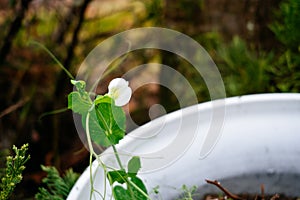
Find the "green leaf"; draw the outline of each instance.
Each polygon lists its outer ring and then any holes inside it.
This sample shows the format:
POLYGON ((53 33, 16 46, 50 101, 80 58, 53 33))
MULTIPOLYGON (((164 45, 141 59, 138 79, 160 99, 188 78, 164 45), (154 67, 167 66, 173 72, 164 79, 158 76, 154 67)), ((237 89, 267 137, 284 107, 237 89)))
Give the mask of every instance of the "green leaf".
POLYGON ((116 171, 111 171, 107 173, 107 176, 109 180, 111 185, 115 182, 117 182, 121 184, 125 183, 125 181, 126 181, 128 177, 127 173, 123 170, 114 170, 116 171))
POLYGON ((135 184, 135 186, 136 186, 146 194, 147 194, 147 190, 141 179, 137 178, 139 177, 130 178, 132 183, 126 183, 128 189, 124 189, 122 186, 118 185, 113 188, 114 196, 115 200, 145 200, 149 199, 131 184, 135 184))
POLYGON ((140 157, 136 156, 135 156, 131 158, 128 163, 128 174, 133 177, 134 176, 136 176, 137 172, 140 170, 141 166, 140 157))
POLYGON ((38 188, 38 192, 35 196, 35 199, 40 200, 62 200, 66 199, 68 195, 79 176, 79 174, 73 172, 72 168, 68 170, 63 177, 60 174, 56 168, 52 166, 41 166, 43 171, 47 172, 47 177, 43 178, 42 182, 45 184, 45 187, 40 187, 38 188))
MULTIPOLYGON (((111 143, 108 138, 105 134, 104 129, 103 130, 99 124, 98 117, 97 117, 95 108, 94 108, 90 111, 89 124, 89 131, 91 138, 92 141, 97 144, 102 146, 107 147, 111 145, 111 143)), ((83 115, 82 118, 82 123, 85 130, 86 130, 86 115, 83 115)))
POLYGON ((126 119, 125 114, 122 108, 117 106, 115 106, 113 99, 107 96, 101 96, 95 100, 95 108, 98 121, 101 128, 104 132, 106 136, 112 144, 116 144, 124 137, 125 133, 125 125, 126 127, 125 121, 126 119))
POLYGON ((71 82, 76 88, 79 92, 85 92, 86 84, 85 82, 81 80, 77 81, 75 80, 71 80, 71 82))
MULTIPOLYGON (((147 190, 143 182, 140 178, 136 177, 132 177, 131 180, 132 182, 146 194, 148 194, 147 191, 147 190)), ((140 200, 147 200, 147 197, 140 192, 139 190, 134 187, 131 186, 135 198, 133 199, 140 200)))
POLYGON ((92 108, 93 105, 89 96, 85 89, 86 86, 84 81, 79 81, 71 80, 71 83, 75 86, 78 91, 71 92, 68 96, 68 109, 70 109, 74 112, 82 115, 82 123, 85 130, 86 128, 86 116, 89 111, 90 113, 89 126, 89 130, 92 141, 98 144, 106 147, 111 145, 116 144, 124 137, 125 133, 125 121, 126 119, 125 114, 121 107, 115 106, 114 100, 106 95, 104 96, 98 95, 93 104, 96 105, 92 108))
POLYGON ((68 95, 68 109, 70 109, 74 112, 83 115, 85 115, 88 111, 92 105, 91 102, 90 102, 82 97, 80 93, 76 91, 72 92, 68 95))
POLYGON ((97 105, 101 103, 105 103, 114 104, 114 100, 110 97, 106 95, 102 96, 104 95, 98 95, 94 101, 94 104, 97 105))
POLYGON ((114 196, 115 200, 126 200, 133 199, 130 196, 129 192, 121 186, 117 185, 119 186, 115 186, 113 189, 114 196))
POLYGON ((71 83, 76 87, 77 91, 75 91, 71 92, 68 96, 68 108, 72 110, 73 110, 73 112, 83 115, 85 115, 91 107, 92 105, 92 103, 88 93, 85 91, 86 83, 83 81, 81 81, 71 80, 71 83))

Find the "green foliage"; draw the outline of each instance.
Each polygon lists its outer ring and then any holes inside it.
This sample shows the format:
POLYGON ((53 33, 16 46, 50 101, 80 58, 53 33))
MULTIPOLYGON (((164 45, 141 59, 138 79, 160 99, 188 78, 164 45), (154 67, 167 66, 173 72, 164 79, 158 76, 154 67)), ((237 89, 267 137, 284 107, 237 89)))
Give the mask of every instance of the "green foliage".
MULTIPOLYGON (((93 142, 99 145, 106 147, 110 146, 111 144, 110 140, 107 138, 104 132, 104 131, 99 124, 98 118, 97 117, 96 110, 93 106, 93 109, 88 113, 90 113, 90 117, 88 122, 89 126, 89 133, 93 142)), ((86 116, 88 115, 82 115, 82 123, 85 130, 86 128, 86 116)))
POLYGON ((71 83, 76 87, 77 91, 71 92, 68 96, 68 109, 72 109, 73 111, 74 112, 82 115, 86 115, 88 111, 92 105, 92 103, 88 93, 85 90, 86 85, 84 81, 79 81, 71 80, 71 83))
MULTIPOLYGON (((91 144, 93 142, 104 146, 108 146, 112 145, 116 159, 120 167, 120 170, 105 171, 110 184, 113 188, 112 192, 116 200, 130 199, 137 200, 147 200, 148 198, 146 187, 141 179, 136 176, 141 167, 140 157, 135 156, 130 159, 127 165, 127 171, 125 171, 120 159, 117 151, 114 145, 119 143, 120 140, 124 137, 126 120, 125 114, 121 107, 115 105, 114 99, 108 95, 98 95, 93 102, 90 98, 88 93, 85 89, 85 81, 76 81, 72 80, 71 83, 75 86, 77 90, 70 93, 68 97, 68 108, 81 115, 83 127, 85 128, 91 154, 95 156, 99 162, 100 158, 95 153, 91 144), (126 188, 120 185, 118 184, 126 184, 126 188)), ((40 189, 41 194, 49 195, 50 193, 44 189, 40 189)), ((92 191, 93 193, 93 180, 91 180, 92 191)), ((51 183, 55 183, 53 180, 51 183)))
POLYGON ((117 182, 122 184, 126 182, 126 180, 129 176, 128 175, 125 171, 126 170, 113 170, 115 171, 111 171, 107 173, 107 176, 109 181, 112 186, 114 182, 117 182))
POLYGON ((76 92, 71 92, 68 97, 68 103, 69 101, 68 108, 73 110, 73 112, 83 115, 87 113, 87 112, 91 106, 91 103, 83 98, 79 92, 75 91, 76 92))
POLYGON ((281 3, 279 10, 275 11, 276 16, 276 20, 270 26, 271 30, 273 31, 277 38, 285 47, 283 51, 279 51, 277 57, 278 59, 274 60, 273 66, 270 70, 270 76, 274 77, 273 80, 273 85, 275 85, 275 91, 292 92, 300 92, 300 72, 299 74, 300 66, 300 7, 300 1, 296 0, 286 0, 281 3))
POLYGON ((284 45, 282 49, 278 48, 269 53, 253 49, 238 37, 234 37, 232 41, 229 45, 219 45, 216 58, 217 64, 221 71, 225 86, 227 95, 232 96, 254 93, 271 92, 300 92, 300 48, 300 15, 300 2, 296 0, 285 0, 280 5, 280 9, 276 13, 275 21, 269 26, 276 36, 276 38, 284 45))
POLYGON ((128 163, 128 173, 133 174, 135 177, 136 175, 140 169, 141 168, 141 164, 140 159, 138 156, 133 156, 135 157, 132 157, 130 161, 128 163))
POLYGON ((25 144, 19 149, 15 146, 13 146, 13 150, 15 154, 15 157, 9 156, 6 157, 6 167, 4 171, 4 175, 1 179, 0 190, 0 200, 5 200, 9 198, 13 192, 17 184, 21 182, 22 178, 22 172, 24 171, 25 167, 25 163, 30 159, 30 155, 27 155, 28 145, 29 144, 25 144))
POLYGON ((232 41, 229 45, 225 46, 221 46, 218 51, 219 60, 220 64, 219 65, 221 69, 226 89, 226 92, 228 96, 240 95, 244 94, 264 92, 268 90, 269 77, 267 71, 270 67, 271 59, 272 61, 273 55, 271 54, 265 54, 261 53, 259 56, 255 51, 249 50, 249 49, 244 41, 238 37, 234 37, 232 41))
POLYGON ((137 156, 133 156, 129 161, 127 167, 127 173, 124 169, 111 171, 107 173, 108 181, 109 179, 111 186, 115 183, 124 184, 125 182, 126 186, 126 190, 123 186, 119 185, 115 185, 113 188, 113 194, 115 199, 118 200, 128 199, 139 200, 146 200, 148 199, 147 190, 143 182, 140 178, 137 177, 137 174, 141 167, 141 165, 140 158, 137 156))
POLYGON ((147 15, 148 20, 153 20, 155 24, 161 23, 164 10, 163 9, 163 1, 161 0, 147 0, 149 1, 145 1, 145 2, 147 13, 148 17, 147 15))
POLYGON ((107 176, 111 184, 111 185, 115 182, 121 183, 122 184, 126 182, 126 181, 129 177, 133 178, 136 177, 138 171, 140 170, 141 166, 140 158, 138 156, 134 156, 129 160, 127 168, 128 170, 126 173, 125 170, 116 170, 108 172, 107 176))
MULTIPOLYGON (((130 185, 132 192, 128 189, 127 188, 127 191, 129 190, 129 192, 131 195, 133 191, 132 199, 139 200, 147 200, 148 198, 147 194, 147 190, 142 180, 136 176, 130 179, 130 185)), ((128 188, 129 188, 129 184, 128 183, 127 187, 128 188)))
POLYGON ((125 114, 122 108, 115 105, 113 99, 107 96, 98 96, 95 101, 95 109, 97 118, 100 126, 106 136, 112 144, 117 144, 125 135, 125 114))
POLYGON ((274 60, 273 67, 269 69, 269 76, 272 77, 272 86, 274 87, 274 91, 287 92, 299 92, 300 90, 300 57, 299 53, 293 52, 290 50, 286 50, 282 55, 278 56, 278 60, 274 60))
POLYGON ((42 180, 45 185, 46 183, 46 187, 41 187, 39 188, 39 192, 34 197, 38 200, 65 200, 69 193, 79 176, 80 175, 76 173, 71 169, 70 169, 66 171, 64 176, 62 178, 59 173, 55 167, 51 167, 41 166, 43 170, 43 171, 47 172, 47 177, 46 177, 42 180))
POLYGON ((280 9, 275 13, 276 17, 276 21, 270 25, 271 30, 274 32, 279 41, 285 45, 289 48, 296 50, 298 49, 299 51, 300 43, 300 25, 299 27, 300 21, 300 1, 298 0, 286 0, 280 4, 280 9))
POLYGON ((84 128, 86 129, 86 117, 88 112, 90 113, 89 128, 89 132, 93 141, 98 144, 104 146, 109 146, 113 144, 117 144, 125 135, 125 114, 121 107, 116 106, 113 99, 106 95, 104 96, 98 95, 94 102, 92 102, 89 96, 88 92, 85 91, 85 83, 82 81, 72 81, 72 84, 76 86, 77 91, 71 92, 68 96, 68 108, 73 110, 73 112, 80 114, 82 117, 82 123, 84 128))
MULTIPOLYGON (((299 92, 300 90, 300 33, 300 19, 299 15, 300 11, 300 2, 296 0, 286 0, 281 3, 279 10, 277 10, 274 22, 270 26, 271 30, 273 31, 279 41, 283 44, 282 48, 278 48, 268 53, 257 49, 252 48, 251 44, 247 44, 244 40, 236 36, 232 40, 229 44, 225 44, 217 33, 207 33, 196 36, 197 41, 205 47, 213 58, 221 72, 226 89, 227 96, 234 96, 253 93, 274 92, 299 92)), ((200 97, 208 96, 201 87, 203 84, 200 79, 190 81, 197 94, 201 94, 200 97)), ((191 67, 185 67, 184 75, 192 79, 195 73, 191 67)), ((201 100, 198 95, 198 99, 201 100)))
POLYGON ((214 56, 215 50, 215 49, 219 48, 221 44, 224 44, 223 38, 221 36, 218 32, 214 31, 210 32, 202 33, 200 35, 196 35, 194 38, 198 43, 202 45, 204 49, 208 51, 211 55, 212 56, 214 56))
POLYGON ((141 179, 135 176, 136 177, 130 177, 129 180, 131 181, 126 182, 126 190, 123 186, 119 185, 114 186, 113 191, 114 196, 115 200, 126 200, 130 199, 137 200, 146 200, 148 199, 147 194, 147 190, 144 184, 141 179))
POLYGON ((197 190, 197 186, 193 186, 190 188, 185 185, 183 185, 181 189, 183 192, 180 198, 176 199, 179 200, 192 200, 194 199, 192 198, 197 196, 196 192, 197 190))

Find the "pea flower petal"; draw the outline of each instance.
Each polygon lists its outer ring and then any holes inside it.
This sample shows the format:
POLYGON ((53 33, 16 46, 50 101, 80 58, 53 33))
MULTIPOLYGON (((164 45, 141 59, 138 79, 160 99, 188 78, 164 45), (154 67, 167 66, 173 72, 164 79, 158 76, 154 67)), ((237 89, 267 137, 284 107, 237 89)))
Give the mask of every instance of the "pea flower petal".
POLYGON ((132 92, 131 88, 128 85, 130 84, 125 79, 121 78, 115 78, 109 83, 108 90, 108 95, 115 100, 116 107, 117 106, 123 106, 127 104, 131 98, 132 92))

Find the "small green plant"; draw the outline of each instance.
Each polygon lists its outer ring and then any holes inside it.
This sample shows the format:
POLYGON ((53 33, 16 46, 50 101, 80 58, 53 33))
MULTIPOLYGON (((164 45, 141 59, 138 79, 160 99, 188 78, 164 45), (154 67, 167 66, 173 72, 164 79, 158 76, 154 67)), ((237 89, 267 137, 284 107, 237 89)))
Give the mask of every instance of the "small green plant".
POLYGON ((47 186, 45 187, 41 187, 39 188, 39 192, 34 197, 38 200, 65 200, 69 193, 79 176, 80 175, 76 173, 71 169, 70 169, 66 171, 64 176, 62 178, 56 168, 52 166, 41 166, 43 171, 47 172, 47 177, 46 177, 41 181, 47 186))
POLYGON ((188 186, 184 185, 183 185, 181 189, 183 192, 180 198, 176 199, 179 200, 193 200, 193 198, 197 196, 196 191, 197 193, 197 186, 193 186, 189 188, 188 186))
MULTIPOLYGON (((102 199, 106 199, 106 191, 102 194, 94 188, 94 178, 92 172, 92 168, 93 156, 97 161, 99 166, 103 169, 112 189, 112 194, 115 200, 126 200, 130 199, 135 200, 145 200, 150 199, 146 188, 142 180, 137 175, 141 167, 141 162, 139 156, 133 156, 127 164, 127 169, 121 161, 120 156, 115 145, 125 136, 126 120, 125 114, 121 106, 122 106, 128 103, 131 97, 132 91, 128 84, 128 82, 122 78, 113 79, 108 86, 108 93, 104 95, 98 95, 93 100, 90 96, 90 92, 86 90, 86 83, 82 80, 74 80, 73 76, 44 45, 37 42, 31 42, 44 50, 55 60, 62 70, 64 70, 71 80, 77 91, 72 91, 68 96, 68 108, 81 116, 83 129, 85 129, 88 146, 90 153, 90 179, 91 187, 89 200, 90 198, 91 200, 94 193, 98 194, 102 199), (93 143, 106 147, 112 147, 119 168, 115 169, 105 165, 98 154, 94 151, 93 143)), ((52 195, 46 190, 42 188, 36 198, 40 198, 43 199, 41 195, 52 195)), ((49 182, 50 179, 46 179, 51 188, 56 181, 49 182)), ((60 190, 56 188, 53 192, 60 190)), ((53 171, 49 170, 54 175, 53 171)), ((55 178, 54 180, 59 180, 55 178)))
POLYGON ((13 146, 13 150, 15 154, 15 156, 7 156, 6 159, 6 167, 4 171, 4 175, 1 179, 0 190, 0 200, 5 200, 9 198, 12 194, 17 184, 21 182, 22 178, 22 172, 24 171, 25 167, 25 163, 30 159, 30 155, 27 155, 28 145, 29 144, 25 144, 19 149, 15 146, 13 146))
MULTIPOLYGON (((104 170, 112 188, 112 193, 115 200, 131 199, 136 200, 143 200, 149 199, 146 188, 143 182, 137 175, 137 174, 141 167, 140 157, 134 156, 129 160, 126 170, 121 160, 115 145, 125 136, 125 114, 120 106, 127 104, 131 96, 132 91, 128 86, 128 82, 121 78, 116 78, 109 83, 107 95, 99 95, 93 100, 91 99, 89 94, 85 89, 86 85, 84 81, 78 80, 80 81, 71 80, 71 83, 75 86, 77 90, 70 93, 68 97, 68 108, 81 115, 82 119, 82 124, 86 132, 86 135, 91 156, 90 163, 90 167, 92 167, 92 156, 95 157, 99 164, 104 170), (100 158, 95 152, 93 148, 92 142, 107 147, 112 146, 116 160, 119 166, 119 169, 113 169, 105 165, 100 158), (123 184, 127 185, 123 188, 123 184)), ((92 188, 90 195, 91 199, 93 192, 100 193, 93 188, 93 178, 91 174, 90 180, 92 188)), ((103 199, 106 198, 101 195, 103 199)))

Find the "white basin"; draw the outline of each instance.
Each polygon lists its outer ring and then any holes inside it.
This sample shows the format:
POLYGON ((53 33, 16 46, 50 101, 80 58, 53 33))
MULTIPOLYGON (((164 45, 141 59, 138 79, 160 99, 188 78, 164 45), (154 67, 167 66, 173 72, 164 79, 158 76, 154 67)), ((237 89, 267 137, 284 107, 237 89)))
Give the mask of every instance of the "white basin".
MULTIPOLYGON (((213 107, 213 102, 202 103, 166 115, 138 128, 126 136, 117 147, 121 153, 124 164, 129 159, 130 155, 141 155, 142 169, 139 175, 144 181, 149 191, 159 185, 160 197, 165 200, 173 199, 179 195, 183 184, 190 186, 197 185, 200 192, 220 191, 214 187, 206 184, 205 179, 218 180, 233 193, 248 192, 260 192, 260 184, 264 184, 266 194, 283 193, 300 197, 300 94, 259 94, 224 99, 225 106, 213 107), (209 130, 213 133, 215 122, 211 119, 218 120, 217 125, 223 125, 221 129, 217 128, 219 137, 214 137, 215 143, 214 147, 204 158, 200 153, 209 130), (220 108, 220 117, 212 118, 213 109, 216 114, 220 108), (178 137, 182 142, 178 144, 178 137)), ((77 200, 88 199, 90 194, 90 171, 86 170, 74 186, 68 198, 70 200, 77 200)), ((103 172, 101 168, 96 169, 98 165, 95 160, 94 164, 94 186, 98 191, 103 192, 104 180, 103 172)), ((115 161, 110 148, 103 153, 102 160, 109 165, 115 165, 115 161)), ((93 199, 101 199, 99 195, 95 194, 93 199)), ((107 196, 111 195, 107 186, 107 196)), ((151 198, 156 199, 153 193, 151 198)))

